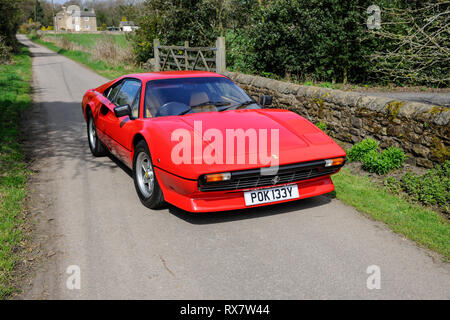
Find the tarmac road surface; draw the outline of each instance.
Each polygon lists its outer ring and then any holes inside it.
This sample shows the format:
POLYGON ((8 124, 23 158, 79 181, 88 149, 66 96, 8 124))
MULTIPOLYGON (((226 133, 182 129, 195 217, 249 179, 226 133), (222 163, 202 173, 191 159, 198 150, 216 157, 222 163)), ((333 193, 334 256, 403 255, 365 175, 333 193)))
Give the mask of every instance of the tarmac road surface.
POLYGON ((32 178, 31 215, 35 215, 36 237, 41 243, 40 251, 42 256, 36 272, 20 298, 53 299, 347 299, 450 299, 450 268, 432 253, 393 233, 383 224, 371 220, 337 200, 322 196, 290 203, 238 211, 209 214, 190 214, 173 207, 155 211, 149 210, 139 202, 129 171, 109 157, 95 158, 90 154, 80 103, 84 92, 108 81, 87 68, 19 36, 21 41, 30 47, 33 57, 34 106, 27 116, 28 143, 32 157, 32 166, 36 171, 32 178), (368 266, 379 266, 381 289, 367 288, 368 266), (79 268, 81 289, 69 289, 72 278, 79 268))

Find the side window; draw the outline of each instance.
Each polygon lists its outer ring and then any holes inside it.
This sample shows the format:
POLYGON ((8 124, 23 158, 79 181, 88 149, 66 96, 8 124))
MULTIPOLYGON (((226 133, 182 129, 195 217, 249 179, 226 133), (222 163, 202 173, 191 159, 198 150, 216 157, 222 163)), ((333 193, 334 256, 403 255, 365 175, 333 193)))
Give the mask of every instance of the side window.
POLYGON ((113 103, 117 106, 128 104, 132 109, 132 113, 133 117, 136 113, 136 118, 137 118, 139 106, 139 102, 133 103, 137 100, 136 98, 140 93, 141 85, 140 81, 134 80, 125 80, 118 93, 115 97, 113 103))
POLYGON ((135 119, 139 117, 139 109, 141 93, 139 89, 137 96, 134 100, 133 104, 131 106, 132 113, 132 117, 135 119))
POLYGON ((118 83, 120 84, 115 84, 115 86, 108 88, 105 92, 104 96, 112 102, 117 93, 120 89, 123 82, 118 83))
POLYGON ((144 104, 144 117, 146 118, 150 118, 156 114, 158 108, 160 107, 161 103, 154 93, 152 91, 149 83, 147 83, 144 104))
POLYGON ((108 98, 108 96, 112 88, 113 87, 110 87, 106 89, 103 93, 104 97, 108 98))

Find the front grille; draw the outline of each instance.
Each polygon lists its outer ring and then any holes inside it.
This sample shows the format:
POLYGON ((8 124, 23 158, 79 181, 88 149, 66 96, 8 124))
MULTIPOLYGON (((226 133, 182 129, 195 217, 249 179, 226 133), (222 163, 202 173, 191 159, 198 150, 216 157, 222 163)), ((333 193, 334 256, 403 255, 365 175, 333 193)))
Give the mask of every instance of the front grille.
POLYGON ((231 172, 231 179, 227 181, 223 181, 211 183, 206 183, 203 175, 199 180, 199 191, 215 191, 234 190, 276 185, 296 182, 313 178, 332 174, 338 171, 341 166, 325 167, 325 160, 317 161, 280 166, 276 174, 272 175, 261 175, 259 169, 246 170, 231 172))

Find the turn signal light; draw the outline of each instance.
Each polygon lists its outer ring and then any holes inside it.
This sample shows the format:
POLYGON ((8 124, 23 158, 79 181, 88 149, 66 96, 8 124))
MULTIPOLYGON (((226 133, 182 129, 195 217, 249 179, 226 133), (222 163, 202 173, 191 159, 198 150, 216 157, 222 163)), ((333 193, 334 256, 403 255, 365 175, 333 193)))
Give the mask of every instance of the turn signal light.
POLYGON ((231 173, 219 173, 217 174, 209 174, 205 176, 206 180, 206 182, 213 182, 230 180, 231 178, 231 173))
POLYGON ((343 158, 336 158, 334 159, 329 159, 325 160, 325 167, 336 166, 341 165, 343 164, 345 159, 343 158))

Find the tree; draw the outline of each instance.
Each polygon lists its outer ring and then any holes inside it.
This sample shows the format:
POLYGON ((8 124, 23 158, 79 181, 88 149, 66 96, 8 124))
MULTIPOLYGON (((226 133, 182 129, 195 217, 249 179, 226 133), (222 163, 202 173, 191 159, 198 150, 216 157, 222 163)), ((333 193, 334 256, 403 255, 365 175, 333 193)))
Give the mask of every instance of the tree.
POLYGON ((361 45, 361 38, 365 31, 364 16, 366 1, 362 0, 312 0, 308 1, 296 0, 274 0, 259 3, 259 9, 255 11, 251 21, 247 26, 238 31, 238 39, 241 39, 244 47, 234 48, 238 52, 245 52, 241 59, 241 64, 251 70, 262 73, 269 72, 282 77, 286 75, 293 75, 301 79, 311 78, 315 80, 328 81, 362 81, 367 63, 362 57, 365 49, 361 45))
POLYGON ((21 0, 21 7, 23 14, 19 22, 26 23, 30 17, 35 21, 35 11, 37 18, 37 22, 44 26, 48 26, 53 25, 53 12, 50 0, 21 0), (36 10, 37 7, 37 12, 36 10))
POLYGON ((219 35, 225 35, 228 29, 243 26, 248 20, 251 14, 252 8, 257 4, 256 0, 146 0, 143 5, 140 15, 137 22, 140 28, 134 38, 135 50, 138 56, 138 60, 145 61, 152 56, 152 42, 155 37, 159 38, 162 43, 173 45, 178 44, 182 44, 186 41, 196 46, 211 46, 219 35))
POLYGON ((105 0, 101 1, 97 1, 93 3, 96 13, 97 18, 97 22, 99 25, 104 24, 108 26, 118 26, 123 17, 127 17, 127 20, 134 21, 139 17, 141 11, 141 7, 143 6, 141 1, 127 0, 105 0))
POLYGON ((400 9, 396 7, 387 7, 383 8, 381 29, 373 30, 370 36, 376 38, 381 45, 368 55, 373 67, 371 71, 375 78, 399 84, 422 84, 447 87, 450 83, 450 1, 428 1, 411 4, 400 9))
POLYGON ((43 26, 44 22, 44 17, 45 19, 44 11, 41 5, 41 2, 37 0, 35 0, 33 8, 29 15, 29 18, 33 19, 34 22, 38 22, 42 24, 43 26))
POLYGON ((22 1, 12 0, 0 0, 0 36, 4 37, 6 45, 12 48, 13 52, 18 52, 19 48, 18 42, 16 38, 16 34, 19 27, 22 12, 21 7, 22 1))

